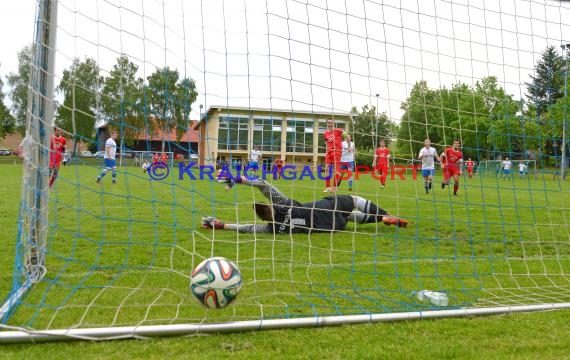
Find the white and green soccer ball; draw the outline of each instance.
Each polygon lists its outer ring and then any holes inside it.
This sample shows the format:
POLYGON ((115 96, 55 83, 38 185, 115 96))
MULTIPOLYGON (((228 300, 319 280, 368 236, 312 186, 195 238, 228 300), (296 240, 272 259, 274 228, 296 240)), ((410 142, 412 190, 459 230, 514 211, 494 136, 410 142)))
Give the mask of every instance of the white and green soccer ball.
POLYGON ((201 262, 192 272, 190 282, 190 289, 192 293, 202 305, 212 309, 223 308, 230 304, 235 300, 241 289, 242 285, 242 278, 241 273, 237 265, 225 258, 221 257, 212 257, 201 262))

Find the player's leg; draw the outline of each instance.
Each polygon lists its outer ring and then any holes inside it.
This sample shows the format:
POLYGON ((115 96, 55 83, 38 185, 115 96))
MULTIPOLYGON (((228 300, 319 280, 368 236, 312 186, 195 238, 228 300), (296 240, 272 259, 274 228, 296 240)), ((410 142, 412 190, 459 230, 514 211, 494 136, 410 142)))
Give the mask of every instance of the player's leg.
POLYGON ((325 154, 325 168, 326 166, 325 173, 326 171, 327 175, 325 178, 325 187, 324 192, 330 192, 331 188, 330 181, 333 176, 334 176, 333 165, 334 167, 334 162, 330 153, 325 154))
POLYGON ((354 167, 355 169, 354 161, 350 162, 352 163, 349 163, 351 174, 350 178, 348 179, 349 191, 352 191, 353 179, 354 167))
POLYGON ((455 171, 455 173, 453 177, 454 181, 454 185, 453 192, 454 195, 457 195, 457 192, 459 188, 459 179, 460 177, 458 171, 455 171))
POLYGON ((424 179, 424 188, 427 195, 429 192, 429 173, 427 169, 422 169, 422 175, 424 179))
POLYGON ((349 221, 353 221, 359 223, 371 223, 382 222, 387 225, 394 225, 400 227, 405 227, 409 224, 407 220, 390 215, 384 210, 375 204, 359 196, 352 196, 354 203, 354 207, 356 210, 349 215, 349 221))
POLYGON ((54 166, 50 168, 49 187, 52 188, 53 188, 55 182, 58 176, 58 172, 59 170, 57 164, 54 164, 54 166))
POLYGON ((96 180, 97 183, 101 183, 103 177, 105 177, 108 171, 112 170, 112 169, 114 165, 114 161, 112 162, 111 163, 111 159, 104 159, 104 167, 99 175, 96 180))
POLYGON ((116 182, 117 175, 117 171, 116 164, 111 168, 112 172, 112 183, 115 184, 116 182))
POLYGON ((444 187, 449 184, 450 174, 449 175, 449 170, 446 165, 446 167, 443 167, 443 178, 441 186, 442 189, 446 188, 444 187))

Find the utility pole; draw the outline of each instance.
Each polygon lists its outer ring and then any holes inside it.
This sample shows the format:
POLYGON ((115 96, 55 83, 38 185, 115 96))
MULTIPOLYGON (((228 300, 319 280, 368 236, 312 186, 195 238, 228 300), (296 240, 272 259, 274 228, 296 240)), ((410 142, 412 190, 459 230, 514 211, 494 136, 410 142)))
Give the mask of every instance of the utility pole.
POLYGON ((568 107, 568 59, 570 51, 570 43, 568 44, 562 44, 561 47, 565 61, 564 98, 564 105, 562 133, 561 156, 560 173, 561 179, 565 181, 566 175, 566 139, 566 135, 568 107))
MULTIPOLYGON (((375 135, 375 144, 379 142, 378 137, 378 120, 379 112, 378 108, 379 104, 379 93, 377 93, 376 95, 375 93, 376 99, 376 115, 374 124, 375 126, 375 131, 374 129, 375 135)), ((376 145, 375 148, 376 150, 376 145)))

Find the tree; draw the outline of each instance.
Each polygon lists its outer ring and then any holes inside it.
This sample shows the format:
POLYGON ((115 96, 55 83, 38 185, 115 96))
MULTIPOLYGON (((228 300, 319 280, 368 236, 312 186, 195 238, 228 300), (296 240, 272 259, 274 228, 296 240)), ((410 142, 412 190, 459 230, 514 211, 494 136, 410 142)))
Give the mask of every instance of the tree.
POLYGON ((374 146, 378 144, 380 138, 385 139, 387 145, 397 134, 397 125, 387 117, 386 113, 379 114, 377 117, 377 109, 366 104, 359 113, 355 106, 352 108, 351 113, 356 115, 354 119, 353 139, 356 147, 360 150, 367 152, 374 148, 374 146))
POLYGON ((121 128, 121 139, 133 139, 141 134, 141 129, 145 128, 145 122, 142 97, 144 84, 143 79, 135 77, 139 67, 134 64, 125 56, 122 56, 117 59, 117 63, 110 72, 108 77, 105 78, 100 101, 103 115, 110 122, 121 128))
POLYGON ((397 149, 402 154, 406 154, 411 158, 415 158, 426 138, 430 139, 433 144, 443 143, 445 134, 443 130, 443 114, 442 93, 437 90, 433 90, 429 89, 427 82, 422 80, 416 83, 412 89, 408 98, 401 105, 401 109, 405 111, 401 120, 397 138, 398 138, 397 149))
POLYGON ((165 151, 165 135, 169 134, 173 129, 177 130, 178 140, 185 131, 181 131, 188 126, 188 122, 191 105, 197 98, 197 93, 195 83, 192 79, 188 78, 183 79, 179 82, 179 74, 177 70, 172 70, 168 67, 157 70, 147 78, 148 84, 145 93, 145 98, 150 107, 150 112, 156 118, 149 122, 150 128, 159 130, 163 133, 162 151, 165 151))
POLYGON ((7 135, 13 133, 15 130, 15 120, 4 103, 4 94, 2 89, 4 84, 1 78, 0 80, 0 139, 3 139, 7 135))
POLYGON ((12 113, 14 114, 16 130, 23 135, 26 129, 27 104, 28 98, 28 89, 30 78, 31 50, 31 45, 23 48, 18 54, 18 74, 10 73, 7 77, 8 84, 12 90, 10 95, 12 106, 12 113))
POLYGON ((99 68, 94 59, 88 58, 82 62, 77 58, 75 58, 70 68, 64 71, 62 78, 57 90, 63 92, 64 96, 63 105, 59 106, 56 119, 56 124, 64 129, 71 131, 75 130, 76 136, 86 139, 91 139, 93 138, 96 121, 95 111, 97 110, 98 94, 104 79, 99 74, 99 68))
POLYGON ((525 83, 528 92, 527 96, 530 102, 534 105, 539 116, 548 111, 549 107, 553 105, 560 98, 564 96, 564 66, 565 68, 564 58, 558 52, 554 46, 549 46, 542 54, 540 59, 535 66, 535 75, 530 75, 532 81, 529 83, 525 83))

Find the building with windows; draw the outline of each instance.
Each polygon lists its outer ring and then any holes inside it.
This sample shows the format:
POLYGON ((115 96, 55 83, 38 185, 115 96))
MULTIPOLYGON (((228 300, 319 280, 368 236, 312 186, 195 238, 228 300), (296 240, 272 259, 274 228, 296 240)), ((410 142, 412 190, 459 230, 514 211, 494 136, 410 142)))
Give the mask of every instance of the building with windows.
POLYGON ((326 120, 332 117, 335 121, 335 126, 350 131, 352 124, 352 114, 345 112, 319 112, 237 107, 211 106, 201 117, 199 128, 200 137, 199 150, 200 165, 247 164, 251 152, 254 146, 258 146, 261 151, 263 165, 269 169, 277 158, 285 159, 285 165, 304 166, 310 165, 313 169, 324 163, 325 144, 323 134, 326 128, 326 120))

